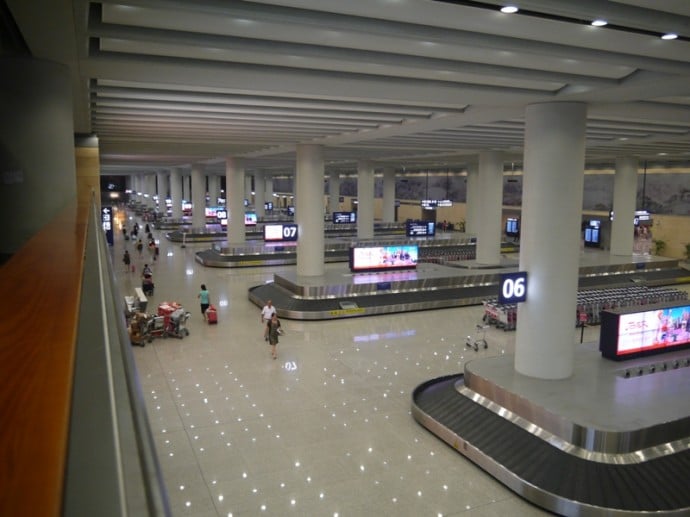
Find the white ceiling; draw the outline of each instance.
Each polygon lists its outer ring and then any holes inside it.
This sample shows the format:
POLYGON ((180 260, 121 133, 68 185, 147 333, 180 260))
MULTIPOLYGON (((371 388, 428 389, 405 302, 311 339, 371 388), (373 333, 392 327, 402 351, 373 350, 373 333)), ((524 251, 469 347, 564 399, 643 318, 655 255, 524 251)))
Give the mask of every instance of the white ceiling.
POLYGON ((633 153, 643 159, 690 161, 690 0, 515 0, 522 13, 509 15, 498 12, 496 0, 444 2, 429 0, 130 0, 125 3, 77 0, 5 0, 33 56, 69 64, 74 74, 75 132, 98 134, 104 175, 202 163, 222 171, 225 156, 246 157, 246 167, 283 171, 294 169, 294 148, 299 143, 323 144, 326 166, 347 169, 364 159, 408 168, 453 166, 484 149, 501 149, 517 162, 522 158, 524 108, 528 103, 567 100, 588 102, 587 159, 595 162, 633 153), (597 28, 585 22, 603 16, 611 25, 597 28), (663 32, 676 32, 682 37, 669 42, 659 39, 663 32))

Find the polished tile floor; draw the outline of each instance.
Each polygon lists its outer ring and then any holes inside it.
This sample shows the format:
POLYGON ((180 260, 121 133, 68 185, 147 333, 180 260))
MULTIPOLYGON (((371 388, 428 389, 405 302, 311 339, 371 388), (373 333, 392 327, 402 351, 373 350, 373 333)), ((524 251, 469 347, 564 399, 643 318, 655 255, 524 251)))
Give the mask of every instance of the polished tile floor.
MULTIPOLYGON (((513 353, 515 333, 492 329, 487 332, 488 349, 477 352, 465 349, 464 340, 481 320, 482 306, 317 322, 282 321, 286 334, 279 339, 278 359, 272 361, 259 319, 259 308, 248 301, 247 290, 295 267, 238 269, 206 268, 195 261, 194 252, 210 247, 207 243, 182 246, 168 242, 160 232, 153 233, 160 241, 160 258, 153 266, 156 289, 148 304, 150 313, 163 301, 178 301, 192 313, 189 337, 161 339, 133 350, 173 514, 199 517, 222 516, 534 516, 547 514, 523 500, 418 425, 410 415, 411 391, 419 384, 432 378, 461 371, 464 363, 475 358, 513 353), (196 293, 203 282, 210 290, 212 302, 218 307, 219 324, 211 326, 203 322, 196 293)), ((112 252, 121 294, 132 294, 144 262, 153 263, 146 250, 141 256, 127 243, 138 273, 125 272, 121 259, 125 242, 118 235, 112 252)), ((597 327, 585 329, 585 341, 597 339, 597 327)), ((579 342, 580 330, 573 329, 573 342, 579 342)), ((325 268, 343 268, 336 263, 325 268)))

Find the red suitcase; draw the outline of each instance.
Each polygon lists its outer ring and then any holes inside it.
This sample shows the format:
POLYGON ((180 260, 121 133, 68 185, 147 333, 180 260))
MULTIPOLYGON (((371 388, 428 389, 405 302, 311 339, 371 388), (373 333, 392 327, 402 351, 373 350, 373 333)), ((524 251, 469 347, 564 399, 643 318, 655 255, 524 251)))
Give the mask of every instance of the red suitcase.
POLYGON ((206 312, 207 322, 210 324, 216 324, 218 320, 217 319, 217 313, 216 309, 214 305, 210 305, 206 312))

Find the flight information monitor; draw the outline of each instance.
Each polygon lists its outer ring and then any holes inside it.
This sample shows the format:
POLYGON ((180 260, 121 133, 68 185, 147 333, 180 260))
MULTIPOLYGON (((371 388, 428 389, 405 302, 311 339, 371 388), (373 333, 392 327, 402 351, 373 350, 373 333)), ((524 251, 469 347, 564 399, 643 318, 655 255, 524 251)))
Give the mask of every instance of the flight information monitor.
POLYGON ((432 221, 406 221, 406 234, 408 237, 425 236, 434 236, 435 234, 436 223, 432 221))
POLYGON ((257 214, 254 212, 246 212, 244 217, 245 225, 248 226, 255 226, 257 223, 257 214))
POLYGON ((341 224, 356 223, 356 212, 333 212, 332 217, 332 222, 335 224, 341 224))

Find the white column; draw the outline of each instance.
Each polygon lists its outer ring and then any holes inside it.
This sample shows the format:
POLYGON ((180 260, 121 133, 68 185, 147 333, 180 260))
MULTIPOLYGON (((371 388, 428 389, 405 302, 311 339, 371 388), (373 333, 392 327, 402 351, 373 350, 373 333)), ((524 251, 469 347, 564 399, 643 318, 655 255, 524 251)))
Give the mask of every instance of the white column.
POLYGON ((136 174, 136 182, 137 186, 136 193, 138 203, 145 204, 145 200, 144 196, 146 188, 145 179, 144 175, 141 173, 136 174))
POLYGON ((190 177, 188 174, 184 173, 182 175, 182 191, 183 201, 191 202, 190 189, 190 177))
POLYGON ((244 198, 246 198, 250 204, 254 204, 254 200, 252 192, 252 180, 254 176, 251 174, 246 174, 244 181, 244 198))
POLYGON ((638 167, 638 162, 637 158, 630 156, 616 158, 616 169, 614 181, 613 208, 614 218, 611 225, 611 238, 610 255, 628 256, 632 255, 634 240, 634 214, 636 206, 638 167))
POLYGON ((205 210, 206 204, 205 200, 206 194, 206 187, 204 166, 201 164, 192 164, 191 181, 192 213, 192 227, 196 229, 205 229, 206 225, 205 216, 205 210))
POLYGON ((301 276, 322 276, 325 270, 324 261, 324 214, 322 202, 318 201, 323 199, 323 188, 324 164, 321 145, 298 144, 296 151, 296 213, 295 220, 298 226, 297 261, 297 274, 301 276))
POLYGON ((382 216, 383 222, 395 222, 395 205, 396 183, 396 173, 393 167, 388 166, 383 169, 383 183, 382 216))
POLYGON ((171 217, 176 220, 180 220, 182 217, 182 172, 180 168, 174 168, 171 170, 170 183, 170 193, 172 206, 171 217))
POLYGON ((77 197, 74 132, 72 109, 72 89, 69 69, 63 65, 26 58, 8 57, 0 59, 0 141, 2 145, 2 161, 0 196, 0 220, 3 224, 0 252, 10 254, 16 252, 23 244, 77 197))
POLYGON ((264 176, 264 185, 265 191, 264 189, 265 200, 273 202, 274 207, 280 206, 280 202, 278 198, 274 197, 273 186, 273 179, 272 175, 268 174, 264 176))
POLYGON ((503 179, 503 158, 502 153, 495 151, 484 151, 479 154, 478 175, 479 207, 477 211, 479 216, 474 225, 477 237, 476 252, 476 259, 478 264, 493 265, 500 265, 501 257, 500 251, 501 243, 501 226, 503 179))
POLYGON ((256 171, 254 175, 255 207, 256 212, 259 219, 265 218, 265 213, 264 204, 266 200, 265 198, 264 181, 264 171, 256 171))
POLYGON ((218 200, 220 191, 219 187, 220 179, 218 175, 214 174, 209 174, 208 177, 209 204, 209 206, 218 206, 218 200))
POLYGON ((157 199, 158 197, 157 209, 161 214, 165 215, 166 209, 166 203, 165 203, 168 193, 169 171, 162 170, 157 172, 156 176, 157 182, 157 199))
POLYGON ((467 165, 466 203, 465 232, 469 234, 476 234, 479 226, 478 222, 480 218, 480 209, 481 203, 479 197, 479 169, 478 160, 471 160, 467 165))
POLYGON ((371 161, 363 160, 358 162, 357 191, 358 208, 357 209, 357 237, 360 239, 372 239, 374 236, 374 168, 371 161))
POLYGON ((157 176, 155 173, 151 173, 146 176, 147 180, 147 194, 148 192, 147 203, 148 207, 155 210, 156 203, 154 198, 156 194, 156 184, 157 176))
POLYGON ((245 172, 243 162, 239 159, 232 157, 226 157, 226 202, 229 218, 227 232, 227 239, 229 243, 241 244, 245 242, 246 238, 244 219, 245 172))
POLYGON ((329 188, 328 209, 329 213, 333 214, 332 213, 340 210, 340 172, 336 170, 332 170, 329 174, 329 188))
POLYGON ((576 102, 532 104, 526 108, 524 173, 520 251, 520 270, 528 273, 528 300, 518 306, 516 338, 515 369, 522 374, 542 379, 565 379, 572 375, 575 343, 574 335, 579 269, 580 245, 580 228, 583 194, 586 116, 586 104, 576 102))

